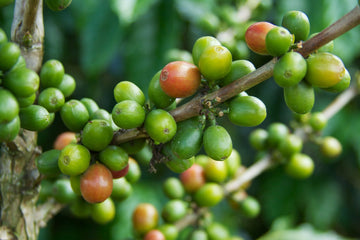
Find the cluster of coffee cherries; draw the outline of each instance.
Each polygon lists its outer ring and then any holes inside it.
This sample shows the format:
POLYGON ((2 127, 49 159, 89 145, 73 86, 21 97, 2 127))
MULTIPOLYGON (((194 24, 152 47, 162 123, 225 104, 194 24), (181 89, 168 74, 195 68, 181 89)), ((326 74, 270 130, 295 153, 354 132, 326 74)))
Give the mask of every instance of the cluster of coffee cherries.
POLYGON ((273 73, 273 77, 278 86, 283 88, 285 102, 292 111, 298 114, 304 114, 310 112, 313 107, 315 100, 314 88, 318 88, 333 92, 340 92, 349 87, 351 78, 341 59, 332 53, 334 45, 333 40, 320 48, 305 59, 297 50, 301 49, 303 42, 317 35, 316 33, 309 36, 310 28, 309 20, 305 13, 298 11, 289 11, 283 17, 281 27, 268 22, 258 22, 251 25, 247 30, 245 36, 246 42, 250 49, 256 53, 263 55, 270 55, 279 58, 274 67, 273 73))
POLYGON ((0 141, 3 142, 13 141, 20 131, 20 128, 32 131, 41 131, 48 127, 53 121, 55 116, 55 112, 59 111, 65 101, 65 98, 71 95, 75 89, 75 81, 73 77, 65 73, 63 65, 58 60, 50 60, 44 63, 39 74, 32 70, 26 67, 25 59, 20 55, 21 51, 18 45, 7 40, 7 36, 1 28, 0 30, 1 41, 0 66, 1 73, 0 90, 0 141))
POLYGON ((257 200, 251 196, 246 195, 245 188, 240 189, 235 193, 227 193, 224 189, 226 183, 241 173, 241 157, 237 151, 233 149, 231 155, 223 161, 214 160, 206 155, 197 155, 195 158, 195 163, 188 169, 178 175, 178 177, 173 176, 166 179, 163 184, 163 191, 169 200, 164 205, 159 213, 155 206, 150 203, 140 203, 134 210, 132 217, 133 228, 136 235, 146 240, 160 240, 164 239, 175 240, 184 228, 183 224, 192 226, 192 230, 187 233, 187 239, 223 239, 228 240, 243 239, 236 236, 232 236, 227 228, 221 223, 213 219, 211 209, 226 198, 230 204, 235 209, 245 217, 253 218, 259 214, 260 206, 257 200), (190 221, 184 223, 189 216, 195 217, 190 221))

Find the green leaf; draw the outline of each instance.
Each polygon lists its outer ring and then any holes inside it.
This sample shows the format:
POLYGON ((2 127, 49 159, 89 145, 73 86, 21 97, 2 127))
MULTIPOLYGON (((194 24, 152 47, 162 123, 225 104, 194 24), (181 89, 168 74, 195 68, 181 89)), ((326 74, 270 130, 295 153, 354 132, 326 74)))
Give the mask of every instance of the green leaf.
POLYGON ((212 10, 216 6, 216 2, 213 0, 175 0, 177 10, 182 16, 186 18, 190 21, 195 22, 204 15, 212 10))
POLYGON ((294 229, 282 230, 270 232, 264 235, 257 240, 290 240, 288 239, 295 240, 346 240, 350 240, 349 238, 345 238, 331 231, 327 232, 320 232, 315 230, 311 225, 307 224, 304 224, 294 229))

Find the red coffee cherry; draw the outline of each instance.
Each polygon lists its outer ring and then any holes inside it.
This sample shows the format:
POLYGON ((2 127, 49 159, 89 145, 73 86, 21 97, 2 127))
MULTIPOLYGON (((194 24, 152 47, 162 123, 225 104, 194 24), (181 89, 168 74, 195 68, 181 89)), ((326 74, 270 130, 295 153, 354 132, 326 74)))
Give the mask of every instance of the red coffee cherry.
POLYGON ((248 46, 252 51, 261 55, 267 55, 269 54, 267 50, 265 41, 267 33, 273 28, 276 26, 268 22, 258 22, 249 26, 245 34, 245 40, 248 46))

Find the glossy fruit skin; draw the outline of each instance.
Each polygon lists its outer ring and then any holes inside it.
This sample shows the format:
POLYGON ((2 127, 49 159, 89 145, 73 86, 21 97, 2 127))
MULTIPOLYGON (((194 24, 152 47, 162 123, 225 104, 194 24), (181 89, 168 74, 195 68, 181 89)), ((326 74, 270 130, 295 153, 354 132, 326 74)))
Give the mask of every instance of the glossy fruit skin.
POLYGON ((35 100, 36 100, 37 94, 35 93, 33 94, 28 97, 18 97, 16 98, 18 102, 20 108, 28 107, 29 106, 33 104, 34 104, 35 100))
POLYGON ((87 110, 89 114, 89 118, 91 119, 93 118, 91 118, 94 113, 98 110, 99 110, 99 106, 98 105, 93 99, 89 98, 83 98, 79 100, 81 101, 80 102, 84 105, 87 110))
POLYGON ((303 146, 303 144, 302 140, 299 136, 292 134, 288 134, 283 141, 281 141, 278 148, 281 153, 286 157, 290 157, 292 155, 301 151, 303 146))
POLYGON ((229 108, 229 112, 228 116, 230 121, 234 124, 241 126, 251 127, 256 126, 262 123, 265 119, 267 115, 266 107, 264 103, 258 98, 253 96, 237 96, 230 101, 229 108))
POLYGON ((81 198, 77 198, 69 204, 69 209, 72 215, 76 217, 76 218, 85 219, 90 217, 91 215, 92 209, 92 205, 81 198))
POLYGON ((188 159, 184 159, 176 157, 172 152, 170 147, 169 144, 165 144, 162 150, 162 152, 168 159, 167 163, 166 161, 166 166, 172 171, 176 173, 182 173, 193 165, 195 158, 196 157, 192 157, 188 159))
POLYGON ((71 4, 72 0, 47 0, 45 1, 47 5, 51 10, 56 11, 61 11, 65 9, 71 4))
POLYGON ((285 102, 289 109, 296 113, 300 114, 304 114, 310 112, 314 105, 315 101, 315 97, 314 88, 305 82, 301 81, 301 82, 293 86, 284 88, 284 98, 285 102))
POLYGON ((69 130, 74 132, 78 132, 83 129, 83 128, 89 119, 89 115, 88 111, 82 102, 78 101, 80 100, 71 99, 64 104, 60 111, 60 115, 62 120, 65 125, 69 130))
POLYGON ((132 185, 125 179, 127 178, 116 178, 118 179, 113 179, 113 187, 111 195, 111 198, 116 201, 122 201, 129 197, 132 193, 132 185))
POLYGON ((280 56, 286 53, 294 42, 293 36, 291 34, 286 28, 278 26, 277 26, 273 28, 267 33, 265 40, 266 48, 269 54, 273 56, 280 56))
POLYGON ((116 211, 115 205, 112 199, 110 198, 108 198, 102 202, 92 205, 91 217, 96 223, 101 224, 106 224, 110 222, 114 219, 116 211))
POLYGON ((61 151, 59 150, 53 149, 44 152, 35 159, 35 162, 39 172, 47 177, 53 177, 58 176, 61 172, 58 165, 58 161, 61 151))
POLYGON ((218 222, 213 222, 206 227, 206 231, 208 235, 209 240, 215 240, 228 239, 229 235, 230 236, 229 232, 226 227, 218 222))
POLYGON ((6 74, 3 80, 3 85, 8 89, 17 97, 28 97, 34 94, 39 88, 39 77, 35 71, 25 68, 19 68, 6 74))
POLYGON ((310 176, 313 172, 314 168, 314 163, 312 159, 309 156, 302 153, 295 153, 297 154, 293 154, 289 160, 289 161, 285 166, 285 170, 288 175, 295 178, 300 179, 304 179, 310 177, 310 176))
POLYGON ((153 229, 158 225, 159 215, 156 209, 152 204, 148 203, 140 203, 135 209, 132 215, 132 219, 133 227, 136 232, 141 235, 144 234, 152 229, 153 229))
POLYGON ((338 83, 333 86, 328 88, 324 88, 324 90, 331 92, 332 92, 336 93, 341 92, 348 88, 350 86, 351 78, 351 77, 347 69, 345 69, 345 74, 338 83))
POLYGON ((224 193, 222 188, 219 184, 215 183, 205 183, 204 185, 195 192, 194 199, 195 201, 199 206, 210 207, 217 205, 223 198, 224 197, 224 193))
POLYGON ((114 180, 115 179, 121 178, 125 176, 126 176, 129 171, 129 164, 127 164, 124 168, 118 171, 114 171, 110 170, 112 174, 114 180))
POLYGON ((244 76, 254 71, 255 71, 255 66, 250 61, 241 59, 243 60, 238 60, 232 61, 231 69, 229 73, 222 79, 219 81, 219 85, 222 86, 223 86, 227 85, 244 76))
POLYGON ((267 33, 273 28, 276 26, 268 22, 258 22, 249 26, 245 34, 245 40, 247 44, 248 47, 254 52, 261 55, 267 55, 269 54, 266 48, 266 44, 265 41, 267 33))
POLYGON ((164 235, 166 240, 175 240, 177 239, 179 234, 179 230, 177 228, 174 224, 164 223, 166 224, 161 224, 158 228, 163 234, 164 235))
POLYGON ((75 176, 71 176, 70 179, 70 184, 72 189, 77 196, 81 196, 80 183, 81 175, 77 175, 75 176))
POLYGON ((185 190, 184 187, 179 179, 174 177, 169 177, 171 178, 166 179, 164 183, 163 184, 163 191, 166 196, 171 199, 181 199, 183 198, 185 194, 185 190))
POLYGON ((136 128, 142 125, 145 119, 145 111, 143 107, 137 102, 133 100, 123 100, 115 105, 113 108, 112 113, 112 118, 114 122, 118 127, 126 129, 136 128))
POLYGON ((57 201, 64 204, 67 204, 75 200, 77 196, 76 195, 73 191, 70 184, 70 180, 67 178, 63 178, 61 179, 57 179, 54 183, 52 189, 52 194, 57 201))
POLYGON ((60 134, 59 134, 55 140, 53 146, 54 149, 61 150, 67 145, 71 143, 76 143, 77 139, 76 140, 76 136, 74 132, 64 132, 60 134))
POLYGON ((7 36, 5 31, 1 28, 0 31, 0 45, 1 45, 7 42, 8 40, 7 36))
POLYGON ((125 176, 126 180, 130 183, 134 183, 138 181, 140 179, 141 175, 141 170, 138 163, 137 162, 134 158, 130 157, 129 158, 129 168, 128 172, 125 176))
POLYGON ((249 138, 250 145, 255 149, 260 151, 266 149, 267 145, 268 132, 264 129, 261 128, 257 128, 250 133, 249 138))
POLYGON ((63 78, 60 83, 57 87, 63 94, 65 98, 71 96, 74 91, 75 91, 76 87, 76 83, 74 78, 70 75, 65 73, 63 77, 63 78))
POLYGON ((170 223, 174 223, 177 221, 181 219, 186 215, 188 207, 188 203, 182 200, 178 199, 175 199, 168 201, 164 206, 161 214, 164 221, 170 223))
POLYGON ((241 165, 241 156, 237 150, 233 148, 231 153, 229 157, 226 160, 225 158, 225 162, 227 169, 228 176, 232 178, 233 177, 235 176, 237 171, 241 165))
POLYGON ((206 48, 200 57, 199 62, 199 68, 201 73, 210 84, 214 84, 218 80, 225 77, 229 73, 231 69, 232 61, 232 56, 230 51, 226 47, 222 46, 211 46, 206 48))
POLYGON ((15 97, 9 90, 2 88, 0 88, 0 123, 7 123, 13 120, 19 113, 19 105, 15 97))
POLYGON ((194 193, 196 191, 204 185, 206 181, 205 174, 203 167, 195 163, 192 166, 180 174, 179 178, 186 192, 190 193, 194 193))
POLYGON ((289 133, 289 129, 288 128, 285 124, 277 122, 273 122, 268 126, 267 133, 268 131, 267 144, 268 144, 272 147, 277 147, 280 143, 282 141, 286 138, 289 133))
POLYGON ((193 231, 190 236, 189 240, 208 240, 208 236, 206 232, 204 230, 200 229, 197 229, 193 231))
POLYGON ((295 36, 295 40, 296 42, 303 41, 307 39, 310 31, 310 23, 308 18, 306 14, 300 11, 294 11, 296 10, 292 11, 288 11, 288 12, 284 14, 281 25, 290 31, 295 36))
POLYGON ((217 161, 210 159, 204 168, 205 177, 208 183, 209 182, 214 182, 219 183, 224 182, 228 175, 227 168, 225 161, 217 161))
POLYGON ((146 240, 166 240, 165 236, 164 235, 161 231, 156 229, 153 229, 146 233, 146 234, 143 239, 146 240))
POLYGON ((17 61, 20 56, 20 52, 21 52, 19 47, 16 43, 10 42, 4 42, 0 47, 0 68, 2 71, 6 71, 10 69, 15 65, 17 61))
POLYGON ((21 127, 28 130, 33 131, 39 131, 43 130, 48 127, 51 123, 51 118, 49 112, 43 107, 39 105, 31 105, 25 108, 21 108, 20 111, 19 115, 21 122, 21 127))
POLYGON ((114 97, 117 103, 118 103, 125 100, 132 100, 136 102, 140 105, 143 106, 145 102, 145 97, 143 93, 139 87, 133 83, 128 81, 121 81, 115 86, 114 91, 114 97))
POLYGON ((160 85, 160 78, 161 70, 159 70, 153 77, 150 82, 149 84, 148 91, 148 96, 150 100, 156 107, 156 108, 160 108, 163 109, 169 107, 175 100, 175 98, 171 97, 164 92, 160 85))
POLYGON ((304 78, 306 74, 307 66, 306 60, 302 56, 302 55, 296 52, 289 52, 284 54, 276 64, 275 64, 273 72, 273 77, 276 83, 281 87, 288 87, 293 86, 297 84, 304 78))
POLYGON ((65 98, 63 94, 59 89, 55 88, 47 88, 40 92, 40 93, 38 97, 38 104, 44 107, 50 112, 55 112, 59 110, 63 106, 65 102, 65 98))
POLYGON ((99 159, 103 164, 109 168, 109 170, 115 171, 119 171, 123 169, 128 165, 128 161, 129 157, 125 150, 118 146, 114 145, 109 145, 103 150, 99 153, 99 159))
POLYGON ((81 177, 80 182, 80 188, 82 197, 89 203, 99 203, 105 201, 111 195, 113 187, 113 179, 110 171, 104 165, 99 163, 91 164, 81 177))
POLYGON ((192 53, 194 64, 198 66, 199 61, 200 57, 206 48, 212 46, 221 46, 221 43, 215 38, 211 36, 205 36, 197 39, 193 46, 192 53))
POLYGON ((255 198, 251 196, 247 196, 246 198, 239 203, 239 209, 243 215, 249 218, 255 218, 260 212, 261 208, 259 203, 255 198))
POLYGON ((189 51, 176 48, 172 48, 168 50, 167 50, 165 54, 165 62, 181 61, 185 61, 191 63, 193 63, 192 55, 189 51))
POLYGON ((120 144, 119 146, 125 150, 128 154, 132 155, 137 153, 143 149, 147 145, 146 140, 147 139, 137 139, 124 143, 120 144))
POLYGON ((204 149, 207 155, 212 159, 222 161, 229 157, 232 151, 232 142, 231 138, 229 134, 224 127, 218 125, 214 125, 207 128, 206 129, 203 136, 203 143, 204 149))
POLYGON ((65 72, 64 68, 61 62, 57 60, 53 59, 50 59, 45 62, 42 66, 40 72, 40 83, 43 88, 52 87, 58 87, 60 84, 64 76, 65 72))
POLYGON ((166 111, 161 109, 155 109, 150 112, 146 117, 144 126, 145 126, 146 131, 151 138, 156 142, 163 143, 170 141, 174 136, 175 135, 177 130, 177 126, 175 121, 173 117, 166 111))
POLYGON ((83 129, 81 137, 82 144, 88 148, 89 150, 96 151, 100 151, 106 148, 110 143, 113 137, 113 132, 111 127, 109 123, 105 120, 103 120, 96 119, 88 122, 83 129))
POLYGON ((322 154, 326 157, 331 158, 335 158, 337 157, 341 154, 342 150, 342 146, 338 139, 335 138, 331 136, 327 136, 322 139, 320 146, 320 150, 322 154))
POLYGON ((311 55, 307 58, 307 73, 305 77, 306 81, 315 87, 326 88, 332 87, 342 80, 345 74, 345 68, 343 63, 340 58, 330 53, 324 52, 319 52, 311 55))
POLYGON ((66 175, 73 176, 78 175, 86 171, 89 166, 90 162, 90 153, 88 149, 82 145, 71 143, 64 147, 64 148, 61 152, 59 157, 58 164, 61 171, 63 173, 66 175))
POLYGON ((203 131, 205 126, 205 119, 200 116, 198 117, 194 117, 181 122, 177 126, 177 130, 175 135, 171 141, 171 149, 173 154, 179 158, 187 159, 191 157, 196 155, 200 150, 202 146, 203 131))
POLYGON ((309 120, 309 124, 312 128, 315 131, 319 131, 325 128, 327 124, 328 120, 325 115, 321 112, 316 112, 312 113, 309 120))
POLYGON ((8 142, 14 140, 20 131, 20 120, 19 116, 15 116, 14 119, 9 122, 5 123, 0 123, 0 142, 8 142))
POLYGON ((188 97, 192 95, 196 92, 200 85, 201 79, 201 75, 199 70, 197 66, 191 63, 183 61, 175 61, 169 63, 162 69, 160 74, 159 81, 161 89, 165 92, 165 94, 173 98, 183 98, 188 97))

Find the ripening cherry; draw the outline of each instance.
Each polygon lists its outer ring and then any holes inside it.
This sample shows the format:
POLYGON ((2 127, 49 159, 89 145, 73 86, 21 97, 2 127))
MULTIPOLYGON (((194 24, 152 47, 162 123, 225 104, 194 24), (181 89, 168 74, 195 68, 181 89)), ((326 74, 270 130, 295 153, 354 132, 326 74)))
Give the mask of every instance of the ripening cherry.
POLYGON ((267 55, 269 54, 267 50, 265 41, 267 33, 273 28, 276 26, 268 22, 258 22, 249 26, 245 34, 245 40, 249 48, 254 52, 261 55, 267 55))
POLYGON ((160 76, 160 85, 163 90, 168 96, 176 98, 182 98, 187 97, 192 95, 196 92, 200 85, 201 79, 201 75, 199 70, 197 66, 188 62, 182 61, 175 61, 167 64, 162 70, 160 76))

